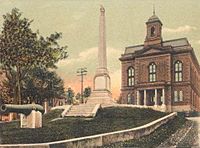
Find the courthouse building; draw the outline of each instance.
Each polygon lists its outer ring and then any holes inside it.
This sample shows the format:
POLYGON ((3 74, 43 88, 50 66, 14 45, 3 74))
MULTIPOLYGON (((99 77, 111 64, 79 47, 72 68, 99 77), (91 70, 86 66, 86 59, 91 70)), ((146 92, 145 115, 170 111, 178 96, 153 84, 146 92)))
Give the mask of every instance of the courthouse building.
POLYGON ((121 103, 138 105, 151 106, 166 111, 200 111, 200 67, 197 59, 195 55, 194 50, 186 38, 181 38, 170 40, 163 41, 162 36, 162 23, 158 17, 154 14, 148 20, 146 23, 146 28, 147 30, 145 39, 144 44, 140 45, 130 46, 125 48, 125 52, 120 57, 122 73, 121 94, 121 103))

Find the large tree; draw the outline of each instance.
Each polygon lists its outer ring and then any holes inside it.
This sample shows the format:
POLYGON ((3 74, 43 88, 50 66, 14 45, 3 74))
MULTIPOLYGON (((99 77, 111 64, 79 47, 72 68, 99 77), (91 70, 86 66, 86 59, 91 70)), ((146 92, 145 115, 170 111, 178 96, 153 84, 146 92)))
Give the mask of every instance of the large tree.
POLYGON ((66 46, 60 47, 58 41, 61 37, 61 33, 56 33, 52 34, 48 37, 45 38, 39 35, 39 33, 33 32, 30 26, 33 21, 28 19, 21 17, 22 13, 16 8, 9 13, 3 15, 4 21, 2 29, 0 36, 0 63, 1 69, 5 71, 8 81, 14 81, 13 91, 13 95, 15 102, 21 104, 21 94, 22 84, 25 77, 29 71, 33 68, 37 66, 45 68, 56 68, 55 63, 62 59, 64 59, 67 57, 66 46))
POLYGON ((63 81, 62 80, 55 72, 51 71, 49 71, 45 68, 34 68, 25 78, 25 80, 22 88, 22 92, 23 100, 25 103, 34 101, 35 102, 39 104, 41 104, 46 100, 51 100, 57 98, 55 99, 65 98, 64 85, 63 81))

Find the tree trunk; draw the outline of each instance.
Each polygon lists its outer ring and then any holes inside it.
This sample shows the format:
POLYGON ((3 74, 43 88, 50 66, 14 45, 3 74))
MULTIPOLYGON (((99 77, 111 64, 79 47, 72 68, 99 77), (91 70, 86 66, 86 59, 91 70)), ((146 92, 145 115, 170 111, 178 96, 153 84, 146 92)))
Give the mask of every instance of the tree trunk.
POLYGON ((21 91, 20 78, 20 68, 18 64, 17 63, 16 69, 17 67, 16 77, 16 81, 17 85, 16 83, 17 89, 17 94, 16 99, 18 103, 19 104, 23 103, 21 101, 21 91))

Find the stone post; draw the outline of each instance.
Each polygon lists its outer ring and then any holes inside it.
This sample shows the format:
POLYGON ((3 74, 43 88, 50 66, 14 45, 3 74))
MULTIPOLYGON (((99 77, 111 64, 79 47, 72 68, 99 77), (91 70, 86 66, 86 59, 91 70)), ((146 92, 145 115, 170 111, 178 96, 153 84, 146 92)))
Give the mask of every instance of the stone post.
POLYGON ((162 95, 163 101, 162 105, 166 105, 165 94, 165 89, 163 87, 162 91, 162 95))
POLYGON ((140 105, 140 95, 139 91, 135 92, 137 93, 137 105, 140 105))
POLYGON ((33 109, 31 114, 32 118, 32 128, 35 128, 36 116, 36 111, 34 110, 33 109))
POLYGON ((44 104, 45 113, 44 111, 45 115, 48 111, 48 103, 46 99, 45 98, 44 104))
POLYGON ((158 104, 158 100, 157 95, 158 97, 157 93, 157 89, 155 89, 155 106, 159 105, 158 104))
POLYGON ((24 126, 24 114, 20 114, 20 127, 23 128, 24 126))
POLYGON ((144 90, 144 106, 148 105, 147 104, 147 99, 146 90, 144 90))

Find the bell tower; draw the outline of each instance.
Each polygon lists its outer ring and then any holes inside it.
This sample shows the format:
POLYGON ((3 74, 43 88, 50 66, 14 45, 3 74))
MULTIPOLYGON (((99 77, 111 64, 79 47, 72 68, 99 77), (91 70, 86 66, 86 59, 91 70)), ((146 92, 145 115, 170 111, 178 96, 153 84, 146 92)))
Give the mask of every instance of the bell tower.
POLYGON ((146 23, 146 25, 147 31, 145 40, 144 45, 145 46, 150 46, 152 45, 157 46, 161 46, 162 42, 162 23, 159 18, 155 15, 155 9, 153 9, 153 15, 150 17, 146 23))

